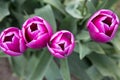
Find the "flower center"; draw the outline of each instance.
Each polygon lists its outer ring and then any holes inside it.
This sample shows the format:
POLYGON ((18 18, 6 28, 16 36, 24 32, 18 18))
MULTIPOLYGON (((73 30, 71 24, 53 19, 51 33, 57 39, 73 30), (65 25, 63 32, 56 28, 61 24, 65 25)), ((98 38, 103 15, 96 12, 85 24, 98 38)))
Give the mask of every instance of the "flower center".
POLYGON ((104 23, 110 26, 112 22, 112 18, 108 17, 106 19, 102 21, 104 23))
POLYGON ((30 27, 31 31, 32 32, 36 30, 38 30, 37 25, 38 24, 32 23, 30 27))
POLYGON ((4 42, 12 42, 12 37, 13 39, 14 34, 13 34, 9 36, 5 36, 3 43, 4 42))
POLYGON ((60 43, 59 45, 64 52, 64 44, 66 43, 60 43))

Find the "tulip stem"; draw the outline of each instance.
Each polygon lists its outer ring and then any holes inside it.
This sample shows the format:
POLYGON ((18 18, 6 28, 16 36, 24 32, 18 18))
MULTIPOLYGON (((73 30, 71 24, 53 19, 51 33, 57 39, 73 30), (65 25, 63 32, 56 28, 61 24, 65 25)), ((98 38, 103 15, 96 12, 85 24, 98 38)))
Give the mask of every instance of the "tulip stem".
POLYGON ((68 62, 67 58, 63 59, 60 60, 61 64, 60 62, 61 66, 60 64, 61 74, 63 78, 63 80, 71 80, 70 77, 70 73, 69 69, 68 62))

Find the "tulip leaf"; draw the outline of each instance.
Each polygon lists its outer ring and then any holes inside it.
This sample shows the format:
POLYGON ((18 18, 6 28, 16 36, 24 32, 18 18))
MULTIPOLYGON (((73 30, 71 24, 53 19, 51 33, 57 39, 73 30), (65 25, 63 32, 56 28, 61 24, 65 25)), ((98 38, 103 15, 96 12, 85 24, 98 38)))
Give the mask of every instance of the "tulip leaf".
POLYGON ((116 80, 120 80, 120 70, 119 72, 120 69, 115 62, 115 61, 107 56, 106 55, 93 53, 94 54, 91 54, 88 56, 90 60, 91 60, 93 64, 96 68, 97 69, 98 69, 103 76, 108 76, 112 77, 116 80))
POLYGON ((43 1, 53 6, 58 9, 61 13, 65 14, 64 8, 60 1, 61 0, 45 0, 43 1))
POLYGON ((62 80, 63 79, 60 73, 60 71, 56 63, 54 63, 56 62, 52 60, 52 61, 49 66, 45 74, 46 79, 49 80, 62 80))
POLYGON ((91 52, 89 48, 83 44, 79 43, 78 42, 79 48, 79 53, 80 59, 82 59, 87 55, 91 53, 89 52, 91 52))
POLYGON ((112 7, 113 4, 119 0, 100 0, 102 1, 98 3, 100 3, 98 7, 98 9, 102 9, 102 8, 106 9, 112 7), (109 3, 109 4, 108 5, 108 3, 109 3))
POLYGON ((68 4, 67 4, 65 9, 67 13, 71 15, 73 17, 78 19, 82 19, 83 18, 82 13, 78 8, 80 4, 79 5, 80 1, 78 0, 71 2, 68 4))
POLYGON ((91 50, 85 45, 83 43, 77 42, 74 50, 75 52, 79 53, 79 56, 81 60, 87 55, 91 53, 91 50))
POLYGON ((66 57, 65 59, 61 59, 60 62, 61 62, 60 65, 61 73, 63 77, 63 80, 71 80, 70 75, 69 66, 68 65, 68 61, 66 57))
POLYGON ((119 46, 120 42, 120 35, 119 37, 120 31, 118 31, 116 37, 111 41, 117 53, 119 53, 120 49, 120 44, 119 46))
POLYGON ((89 67, 88 64, 89 63, 84 62, 84 61, 79 59, 79 55, 75 52, 72 52, 74 53, 70 56, 68 58, 69 65, 71 74, 73 74, 76 78, 77 76, 78 80, 91 80, 89 76, 88 75, 85 70, 89 67))
POLYGON ((24 73, 26 79, 29 79, 32 73, 33 71, 34 73, 34 70, 37 66, 39 59, 34 55, 32 56, 28 59, 28 60, 25 71, 25 75, 24 73))
POLYGON ((98 70, 98 68, 97 70, 95 66, 92 66, 86 70, 87 73, 91 79, 92 80, 102 80, 103 76, 98 70))
POLYGON ((89 13, 93 14, 96 10, 96 9, 94 5, 91 0, 88 0, 86 4, 86 5, 88 9, 89 13))
POLYGON ((41 54, 37 62, 36 68, 35 66, 33 73, 32 71, 31 75, 26 79, 29 80, 42 80, 42 79, 45 75, 45 73, 48 68, 50 63, 51 63, 52 57, 49 53, 47 49, 45 49, 42 53, 38 53, 41 54))
POLYGON ((78 35, 77 33, 76 39, 77 37, 77 40, 81 40, 86 41, 90 40, 90 37, 88 31, 83 31, 85 30, 81 31, 78 35))
POLYGON ((24 72, 25 66, 27 62, 26 58, 24 57, 26 56, 20 55, 22 56, 14 57, 10 57, 9 60, 10 63, 13 71, 22 79, 24 78, 24 72))
POLYGON ((99 43, 94 42, 90 42, 85 45, 88 46, 89 49, 94 52, 102 54, 105 54, 105 52, 103 48, 101 47, 99 43))
POLYGON ((56 29, 56 24, 54 14, 50 5, 46 5, 48 6, 41 7, 43 8, 35 9, 35 11, 34 15, 37 15, 42 17, 48 21, 51 25, 55 33, 56 29))
MULTIPOLYGON (((33 0, 25 0, 25 2, 23 3, 21 8, 24 9, 24 13, 26 13, 26 15, 30 14, 34 14, 33 13, 36 8, 40 8, 41 6, 39 1, 33 0)), ((22 0, 17 0, 20 1, 22 0)))
POLYGON ((62 29, 68 30, 72 32, 74 34, 78 33, 77 32, 77 22, 78 20, 72 17, 69 16, 67 17, 61 21, 61 24, 59 28, 62 29))
POLYGON ((9 3, 8 2, 4 2, 0 1, 0 20, 1 22, 4 17, 9 15, 10 13, 9 12, 9 8, 8 10, 9 3))

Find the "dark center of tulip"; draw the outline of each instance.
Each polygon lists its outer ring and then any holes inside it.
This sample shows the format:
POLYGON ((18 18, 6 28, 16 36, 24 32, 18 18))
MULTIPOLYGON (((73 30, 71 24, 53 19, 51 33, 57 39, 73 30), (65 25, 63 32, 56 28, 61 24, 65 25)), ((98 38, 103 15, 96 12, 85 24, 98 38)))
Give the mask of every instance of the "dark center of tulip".
POLYGON ((59 45, 64 52, 64 44, 66 43, 63 43, 59 44, 59 45))
POLYGON ((12 37, 13 39, 14 34, 13 34, 9 36, 5 36, 3 43, 4 42, 12 42, 12 37))
POLYGON ((32 23, 30 27, 31 31, 32 32, 38 30, 37 25, 38 24, 32 23))
POLYGON ((110 26, 112 22, 112 18, 108 17, 106 19, 102 21, 104 23, 108 25, 109 26, 110 26))

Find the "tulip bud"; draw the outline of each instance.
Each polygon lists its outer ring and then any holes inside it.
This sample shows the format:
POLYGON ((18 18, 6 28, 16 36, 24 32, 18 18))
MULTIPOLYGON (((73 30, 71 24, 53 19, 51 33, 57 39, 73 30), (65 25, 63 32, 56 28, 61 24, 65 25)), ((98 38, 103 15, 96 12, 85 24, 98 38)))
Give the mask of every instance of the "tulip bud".
POLYGON ((74 37, 72 33, 68 31, 64 30, 60 30, 62 31, 59 31, 52 35, 52 37, 50 39, 49 43, 47 45, 48 49, 52 55, 58 58, 64 58, 71 54, 74 49, 75 45, 74 37))
POLYGON ((18 56, 22 54, 23 54, 26 49, 27 48, 24 40, 22 35, 21 30, 18 30, 20 29, 13 27, 9 27, 11 28, 8 28, 2 31, 0 35, 0 47, 3 52, 9 55, 14 56, 18 56))
POLYGON ((94 14, 93 15, 88 21, 87 24, 87 28, 91 37, 94 41, 103 43, 108 42, 113 39, 118 28, 119 23, 119 19, 115 13, 110 10, 104 9, 102 9, 98 11, 94 14))
POLYGON ((26 20, 22 27, 23 36, 27 46, 30 48, 42 48, 46 46, 48 41, 49 41, 50 38, 53 33, 52 30, 52 28, 48 22, 42 18, 37 16, 35 16, 26 20))

